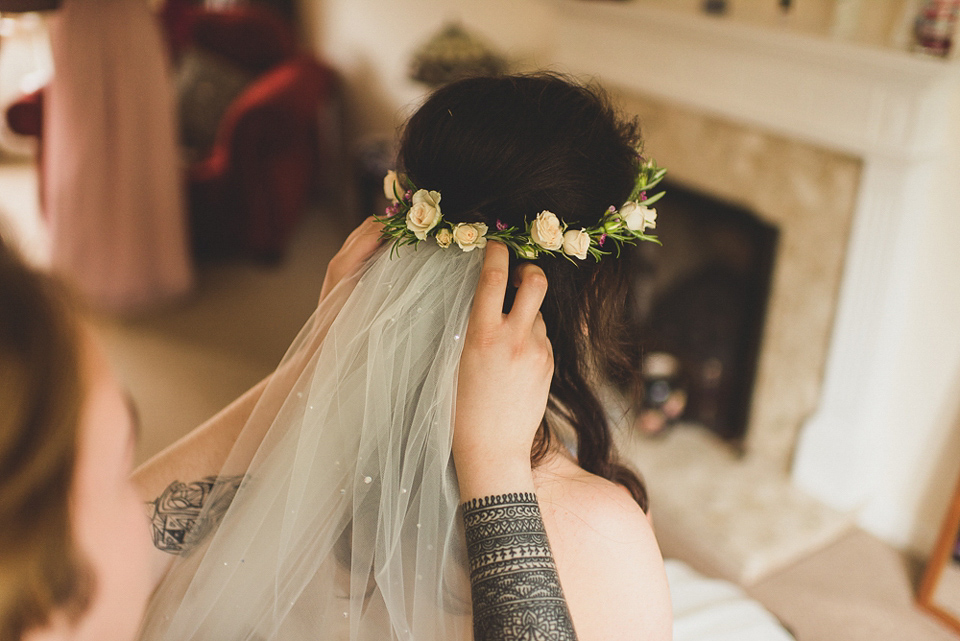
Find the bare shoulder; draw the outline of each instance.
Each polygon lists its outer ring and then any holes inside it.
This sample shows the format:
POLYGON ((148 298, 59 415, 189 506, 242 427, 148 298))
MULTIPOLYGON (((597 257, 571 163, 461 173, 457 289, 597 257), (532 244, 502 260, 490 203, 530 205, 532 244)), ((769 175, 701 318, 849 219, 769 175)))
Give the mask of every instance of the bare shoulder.
POLYGON ((654 641, 670 640, 672 627, 671 606, 661 554, 649 520, 625 488, 581 470, 573 461, 555 454, 536 470, 535 481, 546 528, 579 639, 586 641, 601 639, 638 639, 654 641))

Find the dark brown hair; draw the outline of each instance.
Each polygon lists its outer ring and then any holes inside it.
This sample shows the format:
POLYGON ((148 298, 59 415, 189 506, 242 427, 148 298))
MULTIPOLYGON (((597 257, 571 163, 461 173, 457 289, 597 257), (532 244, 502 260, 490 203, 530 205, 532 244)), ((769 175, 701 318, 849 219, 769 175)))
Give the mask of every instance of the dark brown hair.
POLYGON ((71 535, 69 499, 77 453, 78 430, 83 394, 80 371, 78 329, 61 289, 53 280, 28 268, 0 238, 0 640, 18 640, 28 630, 46 624, 57 609, 74 619, 85 609, 89 595, 88 573, 75 551, 71 535))
MULTIPOLYGON (((398 164, 417 187, 441 192, 443 217, 454 222, 486 222, 491 228, 499 221, 522 228, 542 210, 552 211, 573 228, 596 224, 611 204, 618 207, 629 197, 638 173, 639 126, 636 120, 621 117, 600 87, 588 86, 556 74, 538 74, 471 78, 452 83, 434 92, 405 125, 398 164)), ((533 454, 535 464, 544 456, 557 426, 551 424, 551 412, 569 423, 576 432, 578 461, 583 469, 625 486, 646 511, 646 491, 636 474, 616 461, 607 416, 590 382, 603 377, 619 382, 634 380, 639 370, 638 336, 626 311, 631 293, 630 281, 632 252, 626 250, 619 259, 611 256, 597 263, 592 258, 574 263, 557 255, 538 258, 550 284, 541 310, 554 351, 555 367, 548 413, 533 454)))

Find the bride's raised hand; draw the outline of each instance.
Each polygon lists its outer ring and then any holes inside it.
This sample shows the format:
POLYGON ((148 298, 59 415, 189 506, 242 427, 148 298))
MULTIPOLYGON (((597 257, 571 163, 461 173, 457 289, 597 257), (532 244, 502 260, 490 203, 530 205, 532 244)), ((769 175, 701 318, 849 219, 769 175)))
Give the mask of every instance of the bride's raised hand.
POLYGON ((364 220, 357 228, 352 231, 336 254, 330 260, 326 271, 319 300, 322 301, 337 284, 347 276, 355 272, 376 250, 381 244, 382 224, 378 222, 371 216, 364 220))
POLYGON ((462 500, 503 493, 533 491, 530 455, 533 441, 544 414, 553 371, 553 353, 539 309, 547 289, 547 281, 542 269, 530 263, 522 263, 513 280, 519 287, 509 315, 502 312, 507 285, 510 280, 508 249, 500 243, 490 242, 487 247, 483 266, 468 324, 459 368, 453 446, 462 500))

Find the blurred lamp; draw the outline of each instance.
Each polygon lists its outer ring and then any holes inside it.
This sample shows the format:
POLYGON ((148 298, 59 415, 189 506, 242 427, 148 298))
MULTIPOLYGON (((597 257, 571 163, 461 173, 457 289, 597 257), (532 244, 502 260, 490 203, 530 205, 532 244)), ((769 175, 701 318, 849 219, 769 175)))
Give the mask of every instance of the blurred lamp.
POLYGON ((463 77, 485 75, 494 75, 505 72, 507 65, 506 60, 487 46, 481 39, 467 31, 458 24, 453 23, 447 25, 414 52, 410 65, 409 76, 413 79, 435 87, 463 77))

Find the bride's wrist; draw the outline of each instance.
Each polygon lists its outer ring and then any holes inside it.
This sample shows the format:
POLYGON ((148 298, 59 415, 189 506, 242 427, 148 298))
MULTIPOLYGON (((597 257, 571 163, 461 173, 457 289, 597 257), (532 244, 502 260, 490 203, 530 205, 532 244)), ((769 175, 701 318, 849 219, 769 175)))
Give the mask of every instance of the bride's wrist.
POLYGON ((461 502, 490 496, 513 493, 533 492, 534 488, 532 471, 529 458, 512 460, 502 456, 467 460, 456 460, 458 481, 460 486, 461 502))

